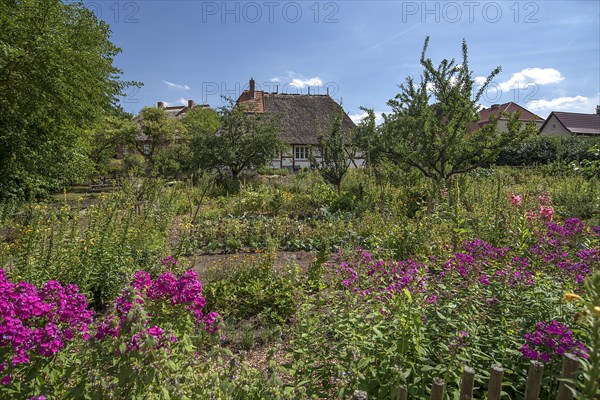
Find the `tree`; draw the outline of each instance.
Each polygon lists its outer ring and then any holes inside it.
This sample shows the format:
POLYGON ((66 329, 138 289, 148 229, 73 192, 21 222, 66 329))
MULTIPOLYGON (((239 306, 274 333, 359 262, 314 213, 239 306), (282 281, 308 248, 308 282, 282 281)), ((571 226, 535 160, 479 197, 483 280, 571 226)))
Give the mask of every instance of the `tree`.
POLYGON ((113 65, 113 59, 121 50, 109 41, 110 31, 107 24, 97 19, 94 14, 80 3, 68 3, 58 0, 0 0, 0 197, 34 197, 49 189, 56 189, 89 172, 85 151, 88 143, 87 131, 101 115, 115 108, 118 98, 129 84, 118 79, 121 71, 113 65))
POLYGON ((104 175, 111 172, 113 162, 116 161, 117 150, 118 146, 122 146, 129 143, 130 137, 135 136, 138 130, 135 124, 132 123, 130 114, 123 112, 117 112, 103 116, 90 133, 90 151, 89 156, 94 165, 94 175, 104 175))
POLYGON ((383 136, 383 145, 386 152, 394 161, 417 169, 425 176, 433 180, 437 187, 444 187, 449 177, 470 171, 492 161, 504 146, 521 141, 527 135, 528 129, 522 129, 517 115, 511 115, 507 131, 500 131, 497 126, 497 118, 480 128, 475 124, 478 120, 478 103, 492 79, 501 71, 500 67, 495 68, 487 77, 484 83, 474 95, 474 80, 468 64, 467 45, 463 40, 462 51, 463 58, 461 64, 445 59, 435 68, 431 59, 425 57, 429 40, 427 36, 423 47, 420 62, 424 69, 420 83, 416 83, 413 78, 408 77, 405 84, 400 85, 401 92, 393 99, 388 102, 393 111, 390 115, 384 115, 383 136))
POLYGON ((144 107, 135 119, 138 129, 132 132, 128 139, 130 143, 134 145, 139 153, 143 155, 147 163, 147 171, 152 172, 158 172, 156 162, 159 158, 164 161, 164 154, 158 154, 168 151, 169 145, 173 145, 178 141, 183 141, 187 140, 187 131, 184 124, 177 119, 169 116, 164 109, 155 107, 144 107))
POLYGON ((352 143, 362 154, 365 160, 365 166, 371 171, 372 167, 377 164, 380 157, 382 148, 380 144, 381 138, 380 131, 376 124, 376 116, 374 110, 366 107, 360 107, 360 110, 366 114, 359 123, 352 136, 352 143))
POLYGON ((186 113, 182 121, 188 133, 190 140, 190 154, 189 161, 186 168, 189 173, 195 173, 209 163, 210 156, 204 147, 208 144, 209 138, 216 133, 220 126, 219 114, 213 108, 196 107, 186 113))
POLYGON ((343 128, 343 121, 344 113, 341 107, 335 114, 331 126, 328 131, 320 132, 317 146, 318 154, 321 158, 320 162, 316 161, 313 154, 310 161, 315 165, 325 181, 335 186, 339 192, 341 183, 349 167, 349 157, 348 150, 349 142, 344 135, 343 128))
POLYGON ((219 128, 215 130, 204 128, 196 128, 188 124, 192 138, 192 148, 194 163, 200 169, 211 169, 221 171, 224 167, 231 173, 233 178, 237 178, 242 171, 263 166, 273 159, 279 152, 284 150, 284 145, 280 138, 281 126, 278 116, 268 113, 253 113, 230 102, 230 106, 221 108, 219 114, 219 128))

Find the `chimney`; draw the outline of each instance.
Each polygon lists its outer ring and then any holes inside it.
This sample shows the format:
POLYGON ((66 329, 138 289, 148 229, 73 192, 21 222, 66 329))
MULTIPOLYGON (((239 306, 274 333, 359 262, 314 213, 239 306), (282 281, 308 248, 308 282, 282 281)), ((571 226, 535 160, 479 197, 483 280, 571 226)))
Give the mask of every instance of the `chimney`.
POLYGON ((596 114, 599 115, 600 115, 600 105, 597 105, 596 108, 596 114))
POLYGON ((164 102, 158 102, 157 105, 158 108, 164 108, 165 106, 164 102))
POLYGON ((194 100, 188 100, 188 108, 190 108, 190 109, 194 107, 195 103, 194 100))
POLYGON ((251 78, 249 82, 249 96, 251 99, 255 98, 255 82, 253 78, 251 78))

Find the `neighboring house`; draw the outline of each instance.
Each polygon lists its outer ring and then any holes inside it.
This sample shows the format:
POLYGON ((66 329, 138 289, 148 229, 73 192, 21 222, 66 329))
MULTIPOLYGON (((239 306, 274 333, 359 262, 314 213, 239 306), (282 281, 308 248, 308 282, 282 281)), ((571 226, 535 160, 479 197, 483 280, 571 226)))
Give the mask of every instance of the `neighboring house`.
POLYGON ((493 116, 499 116, 497 127, 500 132, 507 132, 507 125, 509 118, 505 115, 499 115, 518 112, 520 113, 519 120, 524 124, 533 121, 537 129, 540 129, 544 123, 544 119, 517 104, 512 102, 501 104, 494 104, 489 108, 482 109, 480 112, 480 118, 476 125, 474 124, 471 125, 471 131, 482 127, 490 123, 490 118, 493 116))
MULTIPOLYGON (((129 144, 120 145, 117 150, 117 158, 122 158, 125 156, 133 154, 140 154, 138 148, 141 149, 143 154, 149 154, 151 147, 151 139, 143 134, 139 134, 136 138, 137 146, 129 144)), ((171 106, 165 106, 165 102, 158 102, 157 107, 165 110, 168 116, 175 118, 182 118, 187 112, 193 108, 199 107, 204 108, 210 106, 206 104, 199 105, 195 104, 194 100, 188 100, 187 105, 171 106)), ((140 116, 136 116, 133 120, 135 122, 139 121, 140 116)), ((181 142, 181 138, 176 138, 175 142, 181 142)))
POLYGON ((568 136, 572 135, 585 136, 593 136, 600 137, 600 106, 596 106, 596 114, 589 114, 552 111, 540 129, 540 135, 547 136, 568 136))
MULTIPOLYGON (((295 170, 312 166, 309 158, 311 149, 316 152, 315 147, 318 143, 319 133, 328 131, 331 127, 337 112, 343 112, 342 130, 346 136, 357 127, 349 117, 329 95, 269 93, 255 89, 255 84, 252 78, 249 83, 249 90, 244 90, 237 100, 237 104, 243 105, 251 113, 273 113, 281 116, 282 129, 281 138, 289 148, 270 163, 273 168, 289 168, 295 170)), ((364 159, 353 154, 351 150, 347 149, 350 167, 358 167, 364 165, 364 159)), ((319 163, 320 157, 316 156, 315 160, 319 163)))

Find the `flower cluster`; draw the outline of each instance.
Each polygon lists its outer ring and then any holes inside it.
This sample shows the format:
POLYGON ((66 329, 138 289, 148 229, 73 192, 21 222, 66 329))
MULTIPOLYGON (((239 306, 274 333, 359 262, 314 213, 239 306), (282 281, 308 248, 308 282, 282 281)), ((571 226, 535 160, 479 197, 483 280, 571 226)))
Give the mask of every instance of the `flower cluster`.
POLYGON ((363 296, 374 294, 380 297, 384 295, 387 296, 402 292, 405 288, 411 292, 424 292, 426 284, 426 274, 427 270, 424 265, 413 260, 400 261, 388 260, 377 260, 373 259, 371 254, 358 248, 357 250, 358 258, 352 267, 346 262, 343 262, 338 269, 337 273, 340 277, 344 286, 363 296))
POLYGON ((526 343, 519 349, 525 358, 547 362, 556 357, 562 357, 565 353, 570 352, 581 357, 587 358, 587 352, 582 342, 574 340, 572 332, 563 324, 555 320, 537 323, 535 332, 525 334, 526 343))
MULTIPOLYGON (((80 293, 78 287, 74 285, 63 286, 55 281, 49 281, 40 289, 26 282, 20 282, 16 284, 8 280, 4 270, 0 268, 0 345, 2 349, 0 361, 0 373, 11 366, 30 362, 31 354, 37 354, 48 358, 66 346, 66 342, 72 340, 74 336, 80 334, 84 340, 89 338, 87 330, 93 319, 94 312, 87 309, 87 301, 84 295, 80 293)), ((8 374, 2 378, 2 384, 9 384, 13 378, 8 374)))
POLYGON ((453 254, 444 265, 443 270, 439 273, 438 278, 439 283, 453 275, 458 275, 465 286, 469 282, 487 286, 494 282, 505 284, 512 286, 519 286, 523 285, 528 286, 534 284, 534 274, 530 269, 529 261, 525 258, 518 257, 508 258, 510 251, 509 247, 497 248, 486 242, 479 239, 472 241, 463 243, 464 252, 460 252, 453 254))
POLYGON ((565 278, 573 279, 575 283, 581 284, 589 274, 600 266, 600 256, 598 247, 586 249, 581 249, 581 243, 586 242, 586 240, 593 231, 586 226, 582 221, 576 218, 566 219, 563 224, 559 224, 552 222, 546 223, 546 232, 538 237, 537 242, 531 249, 531 253, 539 258, 545 265, 556 268, 561 271, 565 278))
MULTIPOLYGON (((545 192, 538 196, 539 204, 539 210, 531 210, 526 212, 526 217, 527 221, 531 221, 535 220, 539 218, 546 221, 551 221, 553 217, 555 211, 552 205, 552 200, 551 195, 545 192)), ((521 207, 523 202, 523 195, 511 193, 509 197, 509 201, 512 207, 521 207)))
POLYGON ((164 347, 169 344, 177 341, 177 340, 173 333, 168 333, 156 325, 152 327, 143 329, 131 337, 131 339, 127 345, 129 351, 137 350, 138 351, 148 349, 156 349, 164 347))
POLYGON ((521 206, 523 198, 522 195, 518 194, 516 196, 513 192, 512 194, 511 192, 509 200, 511 205, 514 206, 521 206))
MULTIPOLYGON (((130 313, 138 311, 142 318, 143 329, 136 332, 129 341, 128 350, 140 350, 142 343, 152 343, 151 348, 159 348, 178 339, 171 332, 167 333, 160 327, 156 325, 150 326, 150 318, 159 316, 141 309, 145 306, 158 308, 158 312, 165 311, 158 306, 162 304, 167 304, 171 307, 182 307, 192 313, 197 324, 203 325, 206 331, 213 335, 218 329, 218 313, 212 312, 204 314, 203 307, 207 304, 202 294, 202 286, 195 272, 191 270, 186 271, 178 278, 170 271, 165 271, 152 281, 149 272, 141 270, 135 273, 128 290, 124 290, 122 295, 115 300, 114 305, 115 315, 110 315, 99 323, 95 338, 100 340, 107 336, 118 337, 125 328, 130 333, 126 327, 131 319, 130 313)), ((175 265, 176 261, 170 258, 165 265, 175 265)))

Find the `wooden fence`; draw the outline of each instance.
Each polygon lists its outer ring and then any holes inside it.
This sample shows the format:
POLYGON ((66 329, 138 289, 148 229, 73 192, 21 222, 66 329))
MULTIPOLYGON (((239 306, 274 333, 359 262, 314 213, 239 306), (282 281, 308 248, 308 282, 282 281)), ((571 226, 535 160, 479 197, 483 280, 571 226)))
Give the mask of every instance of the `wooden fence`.
MULTIPOLYGON (((576 378, 579 367, 579 361, 576 356, 569 354, 564 354, 559 386, 556 396, 556 400, 573 400, 573 394, 569 386, 568 381, 576 378)), ((525 391, 524 400, 538 400, 541 388, 544 365, 537 361, 531 361, 528 372, 525 391)), ((501 366, 491 366, 490 379, 488 384, 487 399, 492 400, 499 400, 501 397, 501 389, 504 370, 501 366)), ((473 393, 475 373, 474 369, 464 366, 460 388, 460 400, 469 400, 473 399, 473 393)), ((430 400, 442 400, 444 396, 445 384, 444 380, 437 378, 433 378, 430 400)), ((363 391, 356 390, 352 396, 352 400, 368 400, 367 393, 363 391)), ((397 400, 408 400, 408 389, 401 385, 397 400)))

